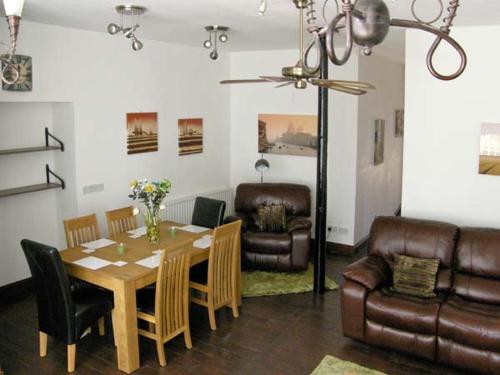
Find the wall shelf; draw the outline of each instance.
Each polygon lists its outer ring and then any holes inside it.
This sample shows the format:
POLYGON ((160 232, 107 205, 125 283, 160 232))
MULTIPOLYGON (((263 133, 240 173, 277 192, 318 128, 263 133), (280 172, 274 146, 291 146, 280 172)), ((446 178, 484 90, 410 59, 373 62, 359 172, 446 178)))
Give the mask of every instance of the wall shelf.
POLYGON ((24 153, 38 152, 56 150, 60 150, 64 153, 64 143, 52 134, 49 131, 47 127, 45 127, 45 146, 41 146, 21 148, 10 149, 0 150, 0 155, 8 155, 24 153), (49 144, 49 139, 52 139, 59 144, 55 146, 49 144))
POLYGON ((55 189, 60 188, 65 189, 65 181, 52 171, 47 164, 45 168, 46 170, 46 182, 44 183, 24 186, 6 189, 0 190, 0 198, 29 193, 40 191, 55 189), (54 177, 60 182, 54 183, 50 181, 50 176, 54 177))

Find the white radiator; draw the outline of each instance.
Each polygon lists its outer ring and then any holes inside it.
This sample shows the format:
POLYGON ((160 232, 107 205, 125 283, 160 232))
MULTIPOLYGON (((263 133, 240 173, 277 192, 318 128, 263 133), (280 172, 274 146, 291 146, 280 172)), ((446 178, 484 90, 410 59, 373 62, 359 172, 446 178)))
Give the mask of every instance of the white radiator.
POLYGON ((226 207, 225 216, 230 216, 233 212, 233 189, 224 189, 196 195, 170 200, 167 198, 164 202, 166 209, 162 211, 162 221, 167 220, 187 224, 191 222, 196 197, 201 196, 221 200, 226 202, 226 207))

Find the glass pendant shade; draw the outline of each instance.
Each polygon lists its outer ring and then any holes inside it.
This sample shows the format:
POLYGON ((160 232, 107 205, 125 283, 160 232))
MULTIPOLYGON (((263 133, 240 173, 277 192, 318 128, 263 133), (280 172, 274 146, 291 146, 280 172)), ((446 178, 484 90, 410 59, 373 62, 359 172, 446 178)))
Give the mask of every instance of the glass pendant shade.
POLYGON ((16 16, 21 17, 24 3, 24 0, 3 0, 5 11, 6 16, 16 16))

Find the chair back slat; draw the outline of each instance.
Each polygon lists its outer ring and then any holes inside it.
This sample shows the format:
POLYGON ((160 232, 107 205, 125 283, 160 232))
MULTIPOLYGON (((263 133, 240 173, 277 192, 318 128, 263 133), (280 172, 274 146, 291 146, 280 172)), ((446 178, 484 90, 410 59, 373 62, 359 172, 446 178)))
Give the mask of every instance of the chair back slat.
POLYGON ((236 296, 236 285, 237 265, 239 246, 239 238, 241 227, 241 220, 233 223, 225 225, 215 228, 214 237, 210 251, 208 270, 208 286, 209 292, 213 297, 214 306, 219 306, 227 304, 236 296))
POLYGON ((64 226, 67 244, 68 247, 70 248, 78 246, 83 243, 94 241, 101 238, 99 227, 97 222, 97 218, 95 214, 84 216, 72 219, 64 220, 64 226))
POLYGON ((138 226, 136 218, 133 213, 133 206, 126 207, 106 212, 106 216, 109 236, 117 235, 137 228, 138 226))
POLYGON ((192 241, 185 241, 171 248, 163 254, 160 263, 156 285, 155 310, 157 326, 157 332, 161 332, 163 337, 167 337, 175 333, 189 325, 189 274, 192 245, 192 241))

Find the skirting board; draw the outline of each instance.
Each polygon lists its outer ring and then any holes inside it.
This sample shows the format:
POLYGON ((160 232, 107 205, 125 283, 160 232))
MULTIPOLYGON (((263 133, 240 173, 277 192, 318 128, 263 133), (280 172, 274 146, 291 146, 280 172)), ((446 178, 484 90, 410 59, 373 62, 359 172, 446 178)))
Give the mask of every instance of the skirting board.
POLYGON ((332 242, 327 242, 327 251, 332 254, 351 256, 355 256, 361 248, 365 247, 366 246, 368 241, 368 237, 366 237, 356 244, 354 245, 348 245, 340 244, 332 242))
POLYGON ((17 299, 21 297, 32 293, 33 289, 32 282, 32 278, 28 278, 16 282, 5 285, 0 287, 0 305, 4 301, 12 299, 17 299))

